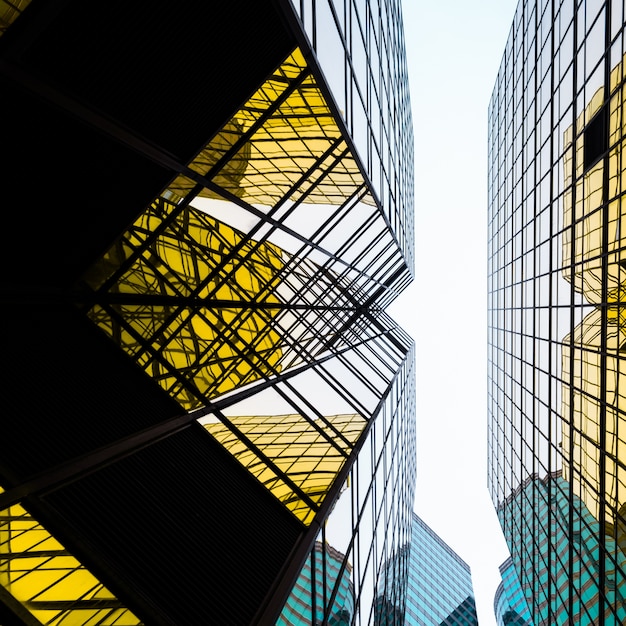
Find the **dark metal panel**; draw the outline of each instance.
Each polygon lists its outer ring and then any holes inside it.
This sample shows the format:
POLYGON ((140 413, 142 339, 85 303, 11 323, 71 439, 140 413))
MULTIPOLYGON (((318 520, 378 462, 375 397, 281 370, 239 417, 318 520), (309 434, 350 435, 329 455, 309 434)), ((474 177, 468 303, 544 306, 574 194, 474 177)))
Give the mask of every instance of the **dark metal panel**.
POLYGON ((0 471, 3 475, 0 483, 5 489, 26 478, 182 413, 180 406, 174 401, 71 303, 37 301, 24 304, 11 302, 2 311, 3 331, 3 352, 11 366, 5 369, 3 377, 3 417, 0 423, 0 471))
MULTIPOLYGON (((52 16, 46 29, 37 33, 15 61, 21 67, 113 119, 186 162, 202 147, 295 45, 295 39, 282 23, 271 3, 201 2, 194 0, 181 0, 175 3, 146 0, 133 2, 96 0, 88 3, 78 1, 68 2, 52 16)), ((23 16, 25 23, 30 17, 34 24, 38 7, 23 16)), ((28 37, 28 24, 21 24, 24 39, 28 37)))
POLYGON ((38 518, 52 530, 124 601, 150 624, 153 616, 161 622, 184 625, 209 623, 222 624, 248 624, 272 584, 288 561, 292 551, 303 535, 304 526, 201 427, 194 423, 190 427, 135 454, 44 497, 39 503, 31 502, 38 518))
POLYGON ((134 151, 109 138, 33 95, 11 80, 0 76, 0 117, 12 132, 4 134, 0 147, 0 165, 2 173, 2 213, 3 233, 18 244, 19 253, 14 246, 3 246, 0 252, 0 262, 6 269, 3 280, 4 285, 19 285, 21 289, 71 285, 86 268, 108 249, 111 243, 147 206, 173 176, 172 172, 144 158, 134 151))

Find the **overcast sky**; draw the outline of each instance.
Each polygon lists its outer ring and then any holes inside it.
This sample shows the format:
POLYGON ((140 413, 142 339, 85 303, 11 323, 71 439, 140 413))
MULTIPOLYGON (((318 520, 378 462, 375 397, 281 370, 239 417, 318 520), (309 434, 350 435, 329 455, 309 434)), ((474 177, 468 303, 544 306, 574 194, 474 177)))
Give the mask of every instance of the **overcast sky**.
POLYGON ((404 21, 415 135, 416 233, 416 278, 412 286, 391 306, 390 312, 415 339, 417 356, 417 462, 416 513, 471 566, 480 626, 494 626, 493 598, 500 579, 498 567, 509 555, 487 488, 487 332, 487 249, 487 116, 488 106, 518 0, 403 0, 404 21))

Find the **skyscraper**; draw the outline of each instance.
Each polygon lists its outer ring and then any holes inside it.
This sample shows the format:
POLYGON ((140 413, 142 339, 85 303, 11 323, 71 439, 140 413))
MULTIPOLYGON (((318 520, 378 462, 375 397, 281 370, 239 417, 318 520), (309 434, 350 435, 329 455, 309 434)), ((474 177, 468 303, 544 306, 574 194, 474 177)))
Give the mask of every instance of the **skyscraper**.
POLYGON ((469 626, 478 625, 470 567, 418 516, 414 512, 408 574, 408 589, 405 622, 406 626, 446 626, 461 625, 469 626))
POLYGON ((535 624, 623 624, 625 607, 621 588, 624 575, 624 464, 626 457, 623 380, 624 318, 622 308, 624 257, 622 187, 625 164, 622 159, 624 84, 624 6, 622 2, 525 1, 519 3, 489 108, 489 486, 535 624))
MULTIPOLYGON (((302 588, 301 600, 330 624, 336 615, 363 624, 373 623, 376 589, 385 585, 383 564, 404 553, 409 540, 415 475, 413 342, 384 311, 413 278, 413 228, 412 127, 399 0, 367 3, 273 0, 245 3, 79 1, 0 2, 0 112, 10 130, 1 143, 5 232, 14 244, 1 252, 6 274, 3 309, 4 405, 0 439, 0 622, 4 624, 206 624, 275 624, 307 566, 328 574, 323 591, 302 588)), ((397 590, 399 606, 404 607, 406 588, 397 590)))

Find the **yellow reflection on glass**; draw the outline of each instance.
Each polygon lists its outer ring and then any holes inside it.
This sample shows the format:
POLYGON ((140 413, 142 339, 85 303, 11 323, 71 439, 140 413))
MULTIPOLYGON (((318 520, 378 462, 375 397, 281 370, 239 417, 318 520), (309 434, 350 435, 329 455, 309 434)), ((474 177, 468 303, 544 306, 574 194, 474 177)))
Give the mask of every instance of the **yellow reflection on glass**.
MULTIPOLYGON (((308 71, 306 61, 297 48, 188 166, 229 192, 253 205, 272 206, 286 198, 296 202, 300 198, 311 204, 341 204, 364 185, 363 177, 314 78, 308 71), (306 76, 293 90, 289 84, 302 73, 306 76), (274 109, 265 120, 260 121, 273 105, 274 109)), ((180 197, 184 197, 195 185, 193 181, 181 177, 170 189, 180 197)), ((202 190, 199 196, 215 198, 220 196, 209 190, 202 190)), ((374 203, 369 196, 365 201, 374 203)))
POLYGON ((626 128, 624 120, 624 87, 621 64, 612 71, 610 81, 612 93, 608 106, 604 100, 604 91, 600 89, 577 121, 578 138, 574 148, 572 127, 564 134, 567 148, 564 163, 566 193, 564 199, 563 275, 593 308, 563 341, 562 365, 564 382, 562 395, 563 419, 562 447, 565 457, 563 476, 568 479, 571 471, 578 484, 577 492, 597 519, 604 515, 600 507, 602 498, 607 504, 609 526, 615 522, 615 533, 624 534, 614 513, 624 506, 626 477, 626 420, 623 413, 626 408, 626 257, 623 253, 626 217, 621 194, 626 187, 626 167, 621 156, 626 128), (572 170, 575 155, 576 171, 572 170))
MULTIPOLYGON (((323 333, 316 326, 327 322, 311 303, 310 311, 298 312, 298 323, 288 325, 295 334, 298 350, 288 350, 290 338, 278 331, 277 313, 309 276, 297 276, 292 286, 281 275, 290 259, 284 250, 268 242, 251 240, 242 232, 181 202, 199 196, 224 200, 238 198, 236 209, 253 213, 251 205, 270 207, 294 203, 341 206, 357 203, 375 205, 372 195, 365 192, 365 181, 337 123, 300 50, 296 49, 263 83, 188 165, 187 173, 178 175, 164 192, 83 278, 94 294, 87 315, 187 411, 197 408, 216 396, 302 363, 307 351, 324 349, 323 333), (191 171, 211 181, 219 192, 200 186, 191 171), (301 333, 306 327, 312 330, 305 339, 301 333)), ((340 415, 315 421, 320 430, 300 415, 234 418, 235 425, 254 447, 274 463, 273 469, 221 424, 208 429, 290 510, 305 523, 310 523, 365 425, 357 415, 340 415)), ((345 256, 360 255, 364 264, 368 261, 367 251, 345 241, 351 234, 337 228, 332 232, 341 240, 332 242, 345 256)), ((337 304, 337 291, 325 291, 320 281, 319 296, 337 304)), ((310 262, 311 276, 317 276, 319 268, 310 262)))
MULTIPOLYGON (((626 461, 626 451, 623 440, 626 436, 626 421, 618 410, 626 408, 626 363, 619 355, 619 347, 626 339, 623 308, 614 306, 609 308, 606 342, 607 353, 604 363, 606 379, 606 405, 604 409, 604 438, 601 429, 602 420, 601 381, 603 364, 601 352, 602 335, 602 312, 595 308, 575 329, 573 338, 574 350, 570 350, 568 337, 564 338, 563 357, 563 379, 569 382, 571 368, 573 368, 573 400, 572 424, 563 426, 563 450, 569 451, 571 437, 573 441, 573 457, 570 463, 581 473, 585 480, 582 486, 583 499, 592 513, 598 518, 598 495, 602 478, 605 482, 605 498, 612 507, 617 508, 624 495, 618 499, 618 483, 626 481, 626 470, 614 461, 626 461), (607 453, 607 470, 603 478, 600 472, 600 456, 607 453)), ((563 415, 570 416, 570 386, 565 384, 563 396, 563 415)))
POLYGON ((172 217, 175 205, 161 198, 154 203, 90 271, 84 280, 98 293, 98 302, 89 309, 89 317, 113 339, 186 409, 192 409, 205 404, 207 399, 280 370, 280 335, 272 328, 273 304, 280 302, 274 293, 279 281, 277 276, 284 263, 284 252, 276 246, 245 239, 245 235, 201 212, 189 207, 172 217), (205 306, 205 298, 214 302, 205 306))
POLYGON ((238 416, 228 418, 243 435, 303 492, 309 497, 314 506, 309 504, 258 455, 223 424, 217 423, 204 425, 208 431, 219 441, 291 511, 305 524, 310 524, 318 507, 323 501, 352 448, 365 426, 365 420, 357 414, 335 415, 311 421, 298 414, 282 415, 238 416))
POLYGON ((18 504, 0 511, 0 584, 9 593, 43 625, 68 625, 85 626, 108 625, 127 626, 138 625, 143 623, 130 611, 44 528, 18 504))
POLYGON ((0 36, 2 36, 30 3, 32 0, 0 0, 0 36))

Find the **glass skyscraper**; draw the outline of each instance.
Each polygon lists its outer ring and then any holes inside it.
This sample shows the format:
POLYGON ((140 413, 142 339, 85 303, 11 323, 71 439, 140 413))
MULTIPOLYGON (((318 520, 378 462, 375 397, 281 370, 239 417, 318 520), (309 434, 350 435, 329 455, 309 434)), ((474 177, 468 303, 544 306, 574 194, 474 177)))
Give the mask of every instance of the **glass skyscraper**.
POLYGON ((415 478, 414 342, 384 311, 413 279, 413 138, 400 0, 282 0, 247 3, 43 0, 0 2, 0 115, 11 130, 1 142, 5 234, 16 243, 0 252, 6 275, 2 316, 5 394, 0 439, 0 622, 3 626, 77 623, 85 625, 300 624, 374 624, 378 589, 395 587, 394 601, 404 617, 408 560, 415 478))
POLYGON ((405 619, 404 624, 408 626, 478 626, 474 595, 470 567, 414 512, 408 573, 408 588, 405 619))
POLYGON ((624 575, 626 424, 625 382, 623 293, 626 241, 622 239, 624 163, 621 152, 626 132, 624 121, 624 5, 622 0, 526 0, 518 5, 489 108, 489 487, 535 624, 623 624, 625 619, 622 586, 624 575))

